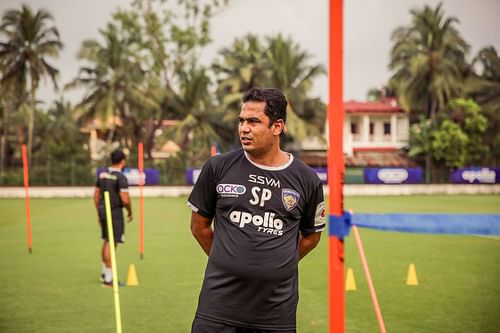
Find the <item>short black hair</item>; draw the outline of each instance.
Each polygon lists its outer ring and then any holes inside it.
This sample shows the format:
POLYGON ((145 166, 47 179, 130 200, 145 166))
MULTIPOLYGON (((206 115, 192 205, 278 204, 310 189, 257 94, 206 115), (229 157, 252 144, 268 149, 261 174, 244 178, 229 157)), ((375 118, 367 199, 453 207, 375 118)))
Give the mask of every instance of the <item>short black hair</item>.
POLYGON ((123 160, 125 160, 125 154, 120 150, 116 150, 112 152, 110 156, 111 156, 111 160, 112 164, 117 164, 121 162, 123 160))
POLYGON ((242 99, 243 103, 250 101, 265 102, 266 104, 265 109, 265 113, 270 119, 270 125, 271 125, 278 120, 282 119, 285 124, 286 122, 286 117, 287 101, 284 95, 278 89, 272 88, 252 88, 245 93, 242 99))

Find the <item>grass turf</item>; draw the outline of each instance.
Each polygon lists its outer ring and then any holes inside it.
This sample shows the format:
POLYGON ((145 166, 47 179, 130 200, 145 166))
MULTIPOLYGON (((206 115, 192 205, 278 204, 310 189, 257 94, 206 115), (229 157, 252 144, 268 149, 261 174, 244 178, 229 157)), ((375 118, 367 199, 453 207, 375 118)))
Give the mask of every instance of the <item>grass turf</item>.
MULTIPOLYGON (((91 199, 32 199, 33 254, 27 254, 24 200, 1 199, 0 207, 0 332, 109 332, 115 330, 114 321, 113 291, 100 286, 97 279, 100 272, 99 252, 101 244, 96 214, 91 199)), ((471 236, 429 235, 397 233, 360 229, 372 275, 388 332, 497 332, 500 322, 500 239, 471 236), (420 285, 412 288, 405 285, 407 269, 410 262, 415 262, 420 285)), ((127 227, 127 244, 118 247, 118 269, 121 280, 126 281, 128 264, 135 263, 140 286, 120 288, 123 332, 189 332, 206 261, 206 257, 189 233, 189 211, 183 198, 145 198, 145 247, 144 260, 139 259, 137 200, 134 200, 135 221, 127 227)), ((500 198, 492 196, 413 196, 409 197, 347 197, 344 206, 358 212, 409 212, 500 213, 500 198)), ((319 247, 300 263, 300 297, 298 319, 298 332, 327 332, 327 238, 325 234, 319 247)), ((346 238, 346 267, 353 267, 358 290, 346 292, 346 332, 378 332, 377 325, 353 236, 346 238)))

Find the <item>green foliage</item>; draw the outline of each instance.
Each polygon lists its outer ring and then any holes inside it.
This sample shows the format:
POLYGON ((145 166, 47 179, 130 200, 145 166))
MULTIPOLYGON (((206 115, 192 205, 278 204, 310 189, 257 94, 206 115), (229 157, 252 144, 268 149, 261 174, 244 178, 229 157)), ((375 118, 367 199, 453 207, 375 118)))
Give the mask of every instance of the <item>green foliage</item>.
POLYGON ((410 157, 417 157, 418 155, 432 153, 432 124, 430 120, 424 117, 420 117, 420 122, 411 126, 410 131, 410 149, 408 153, 410 157))
POLYGON ((213 68, 217 76, 218 82, 217 96, 223 109, 228 110, 224 121, 235 122, 240 110, 240 102, 243 93, 253 87, 274 87, 282 91, 289 101, 286 132, 289 138, 299 142, 309 135, 321 136, 326 120, 326 106, 320 99, 311 97, 310 92, 313 80, 327 72, 322 65, 313 65, 309 63, 311 56, 290 38, 285 38, 279 35, 264 37, 264 41, 258 36, 249 34, 241 38, 235 39, 231 47, 222 49, 214 63, 213 68))
POLYGON ((485 139, 484 134, 488 127, 488 123, 487 119, 483 114, 479 105, 472 100, 457 99, 450 102, 450 107, 453 111, 451 115, 455 117, 455 121, 461 125, 463 131, 467 136, 466 155, 464 164, 470 166, 475 166, 479 165, 486 160, 487 155, 489 151, 488 147, 485 143, 485 139))
POLYGON ((484 135, 485 141, 489 148, 489 152, 483 160, 486 162, 497 166, 500 161, 500 111, 500 81, 500 59, 494 47, 486 47, 479 51, 472 64, 473 72, 466 82, 466 92, 472 98, 481 106, 484 115, 487 119, 488 127, 484 135))
POLYGON ((182 74, 180 78, 179 94, 172 94, 169 98, 173 118, 178 119, 178 123, 167 131, 165 137, 174 139, 179 145, 182 151, 186 151, 189 157, 187 162, 192 166, 200 166, 210 155, 210 147, 213 143, 221 141, 222 133, 227 130, 220 120, 224 117, 221 110, 216 108, 210 94, 210 80, 204 68, 199 68, 194 66, 187 72, 182 74))
POLYGON ((428 117, 433 118, 441 107, 446 106, 450 99, 458 96, 462 90, 462 84, 467 66, 465 59, 469 49, 468 45, 462 38, 453 25, 459 21, 453 17, 446 18, 440 4, 434 9, 427 6, 420 10, 411 10, 412 25, 397 28, 393 33, 392 38, 394 42, 391 53, 390 69, 395 71, 391 79, 396 84, 399 97, 407 109, 418 110, 428 117))
POLYGON ((433 138, 431 146, 434 156, 436 160, 444 160, 445 165, 450 168, 456 168, 464 166, 466 153, 466 147, 468 143, 468 137, 461 129, 459 125, 446 118, 433 133, 433 138))
MULTIPOLYGON (((499 146, 500 118, 498 113, 500 90, 500 62, 495 49, 491 47, 482 49, 471 65, 465 61, 470 47, 463 39, 455 28, 458 21, 455 17, 446 17, 440 4, 434 8, 428 6, 411 11, 412 24, 396 29, 391 37, 394 42, 391 54, 390 68, 395 72, 387 85, 394 88, 400 103, 414 114, 419 114, 430 120, 423 132, 424 120, 419 116, 419 124, 415 124, 410 134, 410 156, 417 157, 425 156, 426 174, 432 169, 431 164, 435 162, 441 167, 460 167, 468 165, 495 165, 499 157, 499 146)), ((374 90, 370 92, 372 96, 380 96, 380 92, 374 90)))
POLYGON ((420 120, 419 123, 413 124, 410 129, 410 148, 408 153, 409 157, 419 160, 423 157, 423 162, 425 169, 425 175, 426 183, 431 183, 432 157, 432 141, 433 125, 430 119, 425 118, 424 116, 420 116, 420 120))
POLYGON ((47 114, 40 114, 39 129, 37 133, 40 147, 35 155, 34 161, 30 176, 32 185, 92 185, 95 179, 90 161, 88 157, 88 151, 83 148, 87 146, 88 137, 79 131, 78 125, 75 118, 75 112, 72 106, 68 103, 61 100, 54 103, 52 108, 50 108, 47 114))
POLYGON ((421 117, 419 123, 413 124, 410 130, 410 145, 409 156, 416 158, 425 155, 426 173, 430 171, 432 161, 443 164, 446 168, 457 168, 467 166, 477 166, 483 161, 488 149, 484 142, 484 133, 488 126, 486 118, 482 115, 480 107, 473 100, 455 99, 449 103, 448 109, 439 113, 434 125, 429 118, 421 117))
POLYGON ((63 47, 57 28, 53 24, 53 18, 50 13, 42 9, 35 12, 27 5, 22 5, 21 10, 15 9, 6 11, 2 18, 0 26, 0 68, 2 72, 1 83, 12 94, 17 94, 17 99, 24 94, 25 90, 29 90, 31 108, 28 115, 27 126, 27 144, 28 156, 31 161, 33 142, 33 135, 35 123, 35 114, 36 94, 41 78, 49 77, 57 90, 57 82, 58 70, 48 63, 48 58, 58 57, 59 50, 63 47))
MULTIPOLYGON (((313 80, 326 72, 322 65, 309 65, 310 55, 290 38, 284 38, 280 35, 265 38, 263 43, 258 36, 247 36, 221 52, 221 62, 208 69, 199 64, 200 53, 211 40, 210 19, 227 6, 229 1, 212 1, 182 0, 175 2, 160 0, 133 0, 129 6, 114 11, 111 19, 101 31, 99 38, 83 41, 77 57, 83 62, 78 74, 65 89, 84 88, 85 95, 75 108, 66 109, 75 125, 63 122, 64 114, 58 114, 59 120, 48 113, 42 112, 35 128, 36 168, 52 169, 52 160, 83 153, 78 132, 79 128, 96 129, 98 137, 104 143, 106 152, 118 146, 134 151, 138 142, 144 142, 146 159, 151 158, 151 150, 160 148, 167 140, 174 140, 182 148, 183 164, 198 166, 208 157, 210 145, 217 141, 225 151, 237 143, 235 127, 242 92, 254 86, 274 86, 283 91, 290 101, 287 139, 301 140, 308 135, 318 135, 323 130, 326 115, 324 102, 309 96, 313 80), (169 129, 163 127, 163 120, 177 120, 177 124, 169 129), (214 89, 211 71, 215 72, 220 85, 214 89), (46 133, 59 131, 63 127, 65 134, 48 137, 46 133)), ((10 96, 2 99, 5 119, 1 125, 8 126, 9 110, 19 109, 23 101, 16 103, 7 91, 31 92, 31 110, 35 109, 35 93, 39 79, 47 73, 56 82, 57 70, 46 63, 32 76, 30 91, 30 73, 17 71, 18 67, 26 69, 27 63, 14 64, 10 62, 17 59, 13 45, 18 41, 14 23, 26 17, 27 28, 39 28, 48 44, 42 48, 50 56, 55 55, 61 46, 57 29, 46 24, 53 19, 48 12, 40 11, 35 15, 24 5, 21 10, 6 13, 1 26, 10 44, 1 42, 0 66, 13 71, 2 73, 2 96, 10 96), (38 23, 30 27, 30 20, 38 23)), ((34 111, 27 116, 28 132, 33 131, 34 111)), ((37 35, 34 29, 25 39, 37 35)), ((8 149, 8 145, 1 149, 4 154, 8 149)), ((2 153, 2 167, 5 159, 2 153)), ((33 172, 42 176, 43 172, 33 172)))

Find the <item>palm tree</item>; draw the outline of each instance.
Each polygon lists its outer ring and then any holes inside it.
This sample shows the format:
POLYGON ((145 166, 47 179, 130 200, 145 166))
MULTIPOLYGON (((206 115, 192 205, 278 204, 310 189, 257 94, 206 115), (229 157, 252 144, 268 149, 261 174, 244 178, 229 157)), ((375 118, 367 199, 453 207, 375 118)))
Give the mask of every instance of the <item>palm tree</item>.
POLYGON ((317 98, 310 98, 310 92, 314 79, 327 73, 325 69, 322 65, 309 65, 310 55, 306 51, 302 51, 299 45, 293 42, 291 38, 285 38, 279 35, 267 38, 268 46, 265 54, 268 64, 267 77, 268 85, 277 88, 283 92, 289 102, 287 127, 289 132, 295 139, 300 141, 308 135, 320 135, 326 120, 326 106, 317 98))
POLYGON ((166 133, 169 135, 173 135, 181 150, 191 152, 191 164, 196 165, 202 163, 209 155, 210 146, 215 142, 220 142, 222 137, 229 132, 222 119, 223 115, 222 111, 216 108, 210 92, 210 80, 206 72, 205 68, 200 68, 193 65, 186 72, 180 72, 179 92, 171 92, 169 109, 171 113, 169 117, 180 121, 166 133))
POLYGON ((78 87, 84 87, 87 92, 84 98, 77 106, 84 109, 83 119, 101 118, 103 126, 112 119, 107 136, 108 147, 114 139, 116 130, 115 118, 120 117, 129 127, 128 131, 132 140, 124 140, 130 143, 131 148, 141 137, 141 125, 138 118, 138 110, 144 110, 150 107, 157 107, 157 103, 143 92, 142 85, 144 74, 130 46, 132 41, 121 35, 115 25, 109 23, 106 30, 101 30, 101 35, 104 39, 103 45, 95 40, 85 40, 78 55, 80 60, 84 60, 90 65, 81 67, 77 78, 65 86, 67 90, 78 87))
POLYGON ((469 50, 469 46, 461 37, 453 25, 459 21, 453 17, 446 18, 443 13, 441 3, 435 9, 425 6, 423 10, 410 10, 413 17, 411 26, 399 27, 393 32, 392 39, 394 43, 391 53, 390 69, 396 71, 392 77, 398 87, 398 95, 403 106, 408 109, 424 111, 428 118, 434 119, 437 111, 446 106, 450 99, 459 95, 462 90, 464 75, 468 67, 465 61, 465 57, 469 50))
MULTIPOLYGON (((453 17, 446 18, 442 12, 441 3, 434 9, 426 5, 422 10, 411 10, 412 22, 410 26, 397 28, 391 36, 394 43, 391 53, 390 69, 395 71, 391 79, 395 84, 399 101, 404 108, 413 112, 423 113, 430 123, 425 126, 426 130, 435 127, 436 115, 439 110, 443 110, 451 99, 460 95, 463 89, 466 74, 469 68, 464 59, 470 48, 453 26, 459 21, 453 17)), ((410 155, 424 154, 427 182, 431 179, 430 171, 432 170, 432 151, 428 146, 430 133, 421 134, 415 133, 415 137, 421 136, 421 147, 414 148, 410 155)))
POLYGON ((57 90, 57 83, 58 70, 47 62, 47 57, 56 57, 63 46, 57 28, 52 24, 53 18, 50 13, 42 9, 34 13, 29 6, 23 5, 20 10, 8 10, 1 19, 0 34, 6 37, 6 40, 0 41, 0 65, 3 71, 2 84, 13 85, 21 85, 25 90, 28 83, 31 107, 28 117, 28 151, 30 162, 32 153, 36 94, 41 79, 48 76, 57 90))
POLYGON ((288 110, 287 131, 295 140, 300 140, 309 134, 319 134, 320 130, 325 123, 326 107, 318 98, 309 97, 313 79, 325 73, 324 67, 318 65, 312 66, 308 64, 310 56, 299 48, 291 39, 285 39, 280 35, 266 38, 266 42, 262 43, 257 36, 250 34, 241 39, 236 39, 231 47, 223 49, 218 54, 222 57, 212 66, 218 78, 218 86, 217 93, 222 109, 228 111, 224 119, 228 123, 235 123, 239 111, 241 98, 244 92, 253 87, 274 87, 281 90, 287 97, 290 104, 288 110))
MULTIPOLYGON (((226 110, 223 121, 228 124, 236 124, 237 119, 240 109, 240 104, 243 93, 253 87, 265 85, 266 79, 266 61, 264 57, 264 47, 257 35, 248 34, 245 36, 234 40, 233 44, 229 47, 224 48, 219 51, 219 58, 213 63, 212 68, 216 75, 218 84, 216 94, 221 105, 221 109, 226 110)), ((236 134, 228 140, 230 144, 237 139, 236 134)))
POLYGON ((237 38, 230 47, 224 48, 218 52, 222 59, 217 59, 212 66, 212 68, 218 76, 218 90, 224 93, 224 95, 246 91, 253 87, 262 83, 264 72, 264 48, 258 36, 252 34, 248 34, 242 38, 237 38))
POLYGON ((367 100, 370 101, 379 101, 379 102, 389 98, 397 98, 396 83, 395 85, 394 80, 389 80, 389 82, 381 88, 374 88, 370 89, 367 93, 367 100))

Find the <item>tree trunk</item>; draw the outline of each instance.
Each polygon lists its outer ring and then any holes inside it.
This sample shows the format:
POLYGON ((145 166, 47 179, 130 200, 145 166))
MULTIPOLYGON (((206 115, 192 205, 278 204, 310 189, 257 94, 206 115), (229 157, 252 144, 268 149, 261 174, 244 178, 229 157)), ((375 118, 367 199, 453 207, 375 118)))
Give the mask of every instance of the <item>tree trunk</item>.
POLYGON ((425 180, 426 184, 430 184, 432 181, 432 174, 431 176, 432 170, 432 156, 430 152, 427 152, 425 156, 425 180))
POLYGON ((156 118, 154 117, 148 125, 147 133, 146 134, 145 151, 147 158, 152 158, 152 151, 154 147, 155 141, 155 133, 157 129, 161 128, 163 118, 165 117, 168 106, 168 98, 166 97, 160 105, 160 108, 156 118))
POLYGON ((6 152, 8 136, 9 111, 9 105, 6 104, 8 103, 4 103, 3 122, 2 131, 2 135, 0 145, 0 177, 3 178, 4 176, 4 172, 6 165, 6 152))
POLYGON ((433 98, 431 98, 430 112, 430 116, 429 116, 432 123, 434 123, 434 120, 437 112, 438 106, 436 100, 433 98))
POLYGON ((28 164, 31 168, 32 164, 32 156, 33 138, 34 128, 35 106, 35 101, 36 96, 34 84, 32 78, 31 85, 31 108, 29 112, 28 119, 28 143, 27 147, 28 157, 28 164))

